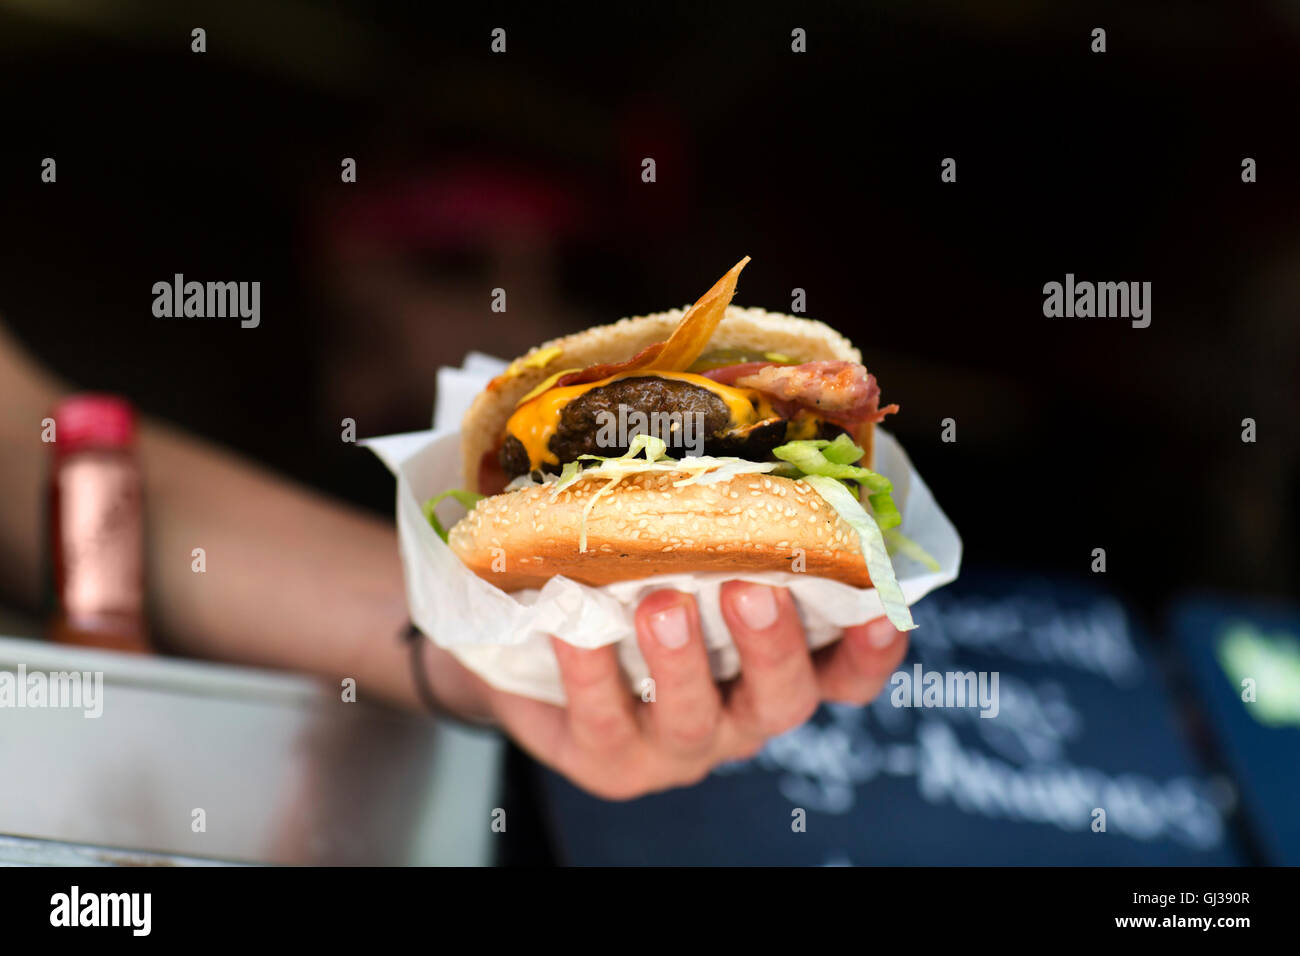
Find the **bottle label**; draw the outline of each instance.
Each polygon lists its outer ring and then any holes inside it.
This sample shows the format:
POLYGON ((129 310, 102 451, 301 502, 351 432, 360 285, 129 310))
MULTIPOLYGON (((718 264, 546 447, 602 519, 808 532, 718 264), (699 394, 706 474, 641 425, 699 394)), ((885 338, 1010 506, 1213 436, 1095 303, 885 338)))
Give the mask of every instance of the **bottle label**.
POLYGON ((65 613, 71 617, 115 612, 138 614, 143 608, 143 536, 141 490, 138 472, 131 461, 111 461, 95 456, 75 457, 62 463, 57 474, 61 539, 55 546, 61 549, 63 570, 60 599, 65 613))

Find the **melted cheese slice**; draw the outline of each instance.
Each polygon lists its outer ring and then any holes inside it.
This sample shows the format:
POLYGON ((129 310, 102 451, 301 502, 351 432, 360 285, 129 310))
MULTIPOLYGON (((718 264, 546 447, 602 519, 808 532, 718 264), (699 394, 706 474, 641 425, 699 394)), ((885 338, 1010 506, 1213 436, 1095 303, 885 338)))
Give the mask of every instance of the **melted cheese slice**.
POLYGON ((558 465, 560 460, 549 449, 550 438, 557 432, 563 408, 586 392, 625 378, 656 377, 684 382, 707 390, 720 398, 726 405, 733 425, 745 426, 774 416, 770 402, 755 390, 725 385, 694 373, 655 371, 643 369, 616 375, 590 383, 549 389, 520 405, 508 421, 506 431, 521 442, 529 456, 531 470, 538 470, 543 464, 558 465))

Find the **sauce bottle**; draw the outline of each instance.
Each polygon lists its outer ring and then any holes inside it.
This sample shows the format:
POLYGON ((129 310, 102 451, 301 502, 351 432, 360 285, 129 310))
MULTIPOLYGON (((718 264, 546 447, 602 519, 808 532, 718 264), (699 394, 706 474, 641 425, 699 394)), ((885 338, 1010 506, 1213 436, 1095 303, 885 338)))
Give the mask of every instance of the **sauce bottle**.
POLYGON ((50 622, 50 638, 55 642, 142 653, 151 651, 144 611, 143 481, 135 449, 136 417, 131 404, 117 396, 85 393, 63 399, 53 411, 55 429, 49 487, 50 549, 56 607, 50 622))

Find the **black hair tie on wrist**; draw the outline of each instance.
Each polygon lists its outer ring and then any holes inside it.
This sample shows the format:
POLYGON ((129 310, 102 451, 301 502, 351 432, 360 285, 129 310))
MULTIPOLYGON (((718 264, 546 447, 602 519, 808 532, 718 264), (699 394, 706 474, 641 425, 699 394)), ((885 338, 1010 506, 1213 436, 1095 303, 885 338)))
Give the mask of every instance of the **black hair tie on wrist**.
POLYGON ((399 637, 410 645, 412 675, 418 697, 425 710, 436 717, 455 722, 469 728, 479 730, 495 730, 495 723, 489 719, 478 720, 455 713, 444 706, 438 699, 434 691, 425 662, 425 648, 429 640, 412 621, 407 625, 399 637))
POLYGON ((408 622, 406 629, 401 635, 402 639, 410 644, 412 673, 417 695, 423 707, 432 714, 442 717, 450 716, 438 701, 434 693, 424 661, 424 649, 427 639, 413 622, 408 622))

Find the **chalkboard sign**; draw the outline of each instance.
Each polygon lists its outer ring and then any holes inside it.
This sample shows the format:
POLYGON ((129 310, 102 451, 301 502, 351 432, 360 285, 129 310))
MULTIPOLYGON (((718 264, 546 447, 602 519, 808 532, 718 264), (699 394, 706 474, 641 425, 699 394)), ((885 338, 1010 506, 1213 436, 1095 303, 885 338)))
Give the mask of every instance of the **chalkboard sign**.
POLYGON ((1233 787, 1198 770, 1173 723, 1169 695, 1150 653, 1119 600, 1095 587, 1036 578, 970 576, 918 603, 910 656, 880 698, 867 708, 824 706, 809 724, 773 740, 753 760, 721 767, 699 785, 615 805, 591 798, 554 774, 545 774, 543 791, 561 862, 577 864, 761 864, 794 865, 897 864, 1234 864, 1242 858, 1224 821, 1234 804, 1233 787))
POLYGON ((1173 610, 1171 629, 1205 706, 1219 755, 1239 783, 1246 824, 1268 864, 1300 866, 1300 608, 1212 598, 1182 600, 1173 610))

